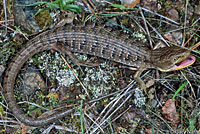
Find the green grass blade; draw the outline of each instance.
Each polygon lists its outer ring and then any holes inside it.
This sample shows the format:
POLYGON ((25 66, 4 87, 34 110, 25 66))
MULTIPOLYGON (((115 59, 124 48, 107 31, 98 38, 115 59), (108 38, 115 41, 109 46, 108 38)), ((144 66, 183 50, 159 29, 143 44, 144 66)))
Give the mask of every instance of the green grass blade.
POLYGON ((112 7, 116 8, 120 8, 125 9, 125 7, 123 5, 119 4, 111 4, 112 7))
POLYGON ((68 10, 78 13, 82 12, 82 10, 78 5, 68 4, 70 5, 65 5, 63 8, 63 10, 68 10))
POLYGON ((83 123, 83 117, 82 110, 83 104, 83 100, 81 100, 80 111, 80 115, 81 127, 82 134, 84 134, 83 123))
POLYGON ((176 96, 188 83, 186 80, 178 89, 175 93, 172 98, 172 100, 174 100, 176 96))

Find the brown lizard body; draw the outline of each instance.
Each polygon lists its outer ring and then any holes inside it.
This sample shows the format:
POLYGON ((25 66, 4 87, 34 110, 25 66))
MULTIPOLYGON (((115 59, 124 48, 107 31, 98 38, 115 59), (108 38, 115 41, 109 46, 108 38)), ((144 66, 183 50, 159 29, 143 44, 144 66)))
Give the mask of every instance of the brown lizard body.
POLYGON ((105 28, 93 27, 69 27, 65 26, 52 31, 47 31, 37 36, 31 40, 27 42, 27 45, 19 53, 13 60, 10 64, 6 72, 4 80, 4 95, 10 109, 16 118, 22 122, 28 125, 33 126, 41 126, 46 125, 53 122, 58 119, 64 117, 68 113, 72 111, 63 111, 56 113, 53 115, 38 119, 35 119, 25 115, 24 113, 17 104, 14 97, 13 88, 18 73, 21 68, 26 61, 32 56, 37 53, 45 50, 54 49, 65 54, 65 50, 70 50, 68 51, 83 53, 96 56, 107 59, 130 66, 139 67, 138 71, 135 76, 136 81, 142 86, 141 79, 138 77, 141 75, 142 71, 148 68, 153 68, 158 69, 162 71, 167 71, 176 70, 175 66, 178 66, 180 68, 181 64, 175 65, 185 59, 188 60, 184 62, 188 62, 186 66, 190 65, 195 61, 194 57, 190 56, 190 51, 183 48, 177 47, 173 47, 163 48, 151 51, 148 48, 141 44, 137 44, 131 40, 127 38, 118 39, 105 31, 105 28), (187 58, 189 56, 191 59, 187 58))

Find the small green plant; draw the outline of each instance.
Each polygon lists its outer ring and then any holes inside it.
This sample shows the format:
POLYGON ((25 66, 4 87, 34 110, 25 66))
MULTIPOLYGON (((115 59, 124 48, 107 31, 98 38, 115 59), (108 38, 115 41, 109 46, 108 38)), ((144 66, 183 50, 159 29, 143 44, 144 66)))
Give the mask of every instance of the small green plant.
POLYGON ((45 8, 39 9, 36 13, 35 15, 39 14, 41 11, 48 9, 50 10, 55 9, 65 10, 69 10, 73 12, 78 13, 82 12, 82 10, 78 5, 70 4, 71 3, 75 1, 76 0, 56 0, 52 2, 42 2, 44 1, 38 2, 31 4, 25 5, 28 6, 35 6, 44 5, 47 7, 45 8))

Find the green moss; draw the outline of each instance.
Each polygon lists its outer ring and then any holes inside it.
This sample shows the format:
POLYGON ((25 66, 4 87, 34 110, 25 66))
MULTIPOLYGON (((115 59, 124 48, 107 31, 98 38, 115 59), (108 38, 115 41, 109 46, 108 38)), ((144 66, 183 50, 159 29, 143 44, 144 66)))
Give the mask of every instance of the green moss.
POLYGON ((3 42, 5 43, 1 45, 4 47, 0 47, 0 57, 1 61, 0 59, 0 64, 4 64, 3 65, 7 64, 7 62, 10 56, 13 55, 14 55, 14 54, 16 50, 14 47, 15 45, 13 43, 7 42, 3 42))
POLYGON ((52 25, 53 21, 53 19, 50 15, 49 10, 45 10, 41 11, 38 15, 36 15, 34 19, 35 19, 36 24, 42 29, 46 30, 47 29, 52 25))

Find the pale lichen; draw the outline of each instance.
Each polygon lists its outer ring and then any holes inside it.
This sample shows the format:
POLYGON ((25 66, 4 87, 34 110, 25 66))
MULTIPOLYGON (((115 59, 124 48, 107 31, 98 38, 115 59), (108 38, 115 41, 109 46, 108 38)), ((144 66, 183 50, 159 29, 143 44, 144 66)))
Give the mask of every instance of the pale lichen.
POLYGON ((83 78, 83 83, 85 84, 87 89, 90 90, 95 98, 96 98, 103 95, 101 94, 105 94, 116 84, 112 81, 114 81, 114 75, 116 74, 116 70, 118 70, 113 68, 115 67, 110 67, 109 63, 111 63, 108 61, 104 61, 106 62, 101 63, 100 68, 87 68, 86 67, 85 72, 87 72, 84 79, 83 78), (108 68, 110 69, 107 69, 108 68))
MULTIPOLYGON (((95 98, 101 96, 102 94, 106 94, 115 84, 115 78, 118 69, 109 65, 111 61, 106 61, 102 63, 101 63, 99 67, 84 67, 80 68, 82 69, 84 73, 78 74, 78 66, 73 66, 73 64, 70 59, 66 56, 66 59, 70 65, 72 65, 75 73, 83 84, 95 98)), ((70 87, 72 83, 73 84, 77 85, 75 86, 80 86, 80 84, 76 79, 71 69, 69 69, 57 52, 53 53, 54 54, 47 52, 43 52, 43 53, 37 56, 35 56, 31 59, 29 61, 30 64, 33 64, 35 61, 40 71, 46 75, 50 81, 55 83, 55 79, 57 81, 58 85, 59 86, 63 86, 70 87)), ((84 54, 79 54, 75 53, 75 54, 78 58, 79 59, 88 62, 90 62, 88 56, 84 54)))
POLYGON ((145 105, 146 101, 146 98, 144 96, 143 91, 138 88, 135 89, 134 97, 135 97, 133 101, 134 104, 138 107, 143 107, 141 106, 145 105))
MULTIPOLYGON (((56 76, 56 78, 58 82, 59 86, 64 86, 68 87, 73 83, 75 83, 73 82, 77 79, 76 78, 73 73, 71 69, 65 69, 63 70, 59 70, 56 76)), ((77 73, 75 69, 74 71, 77 76, 77 73)))

